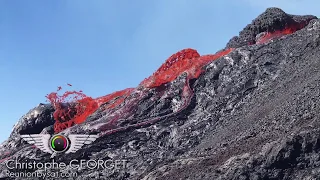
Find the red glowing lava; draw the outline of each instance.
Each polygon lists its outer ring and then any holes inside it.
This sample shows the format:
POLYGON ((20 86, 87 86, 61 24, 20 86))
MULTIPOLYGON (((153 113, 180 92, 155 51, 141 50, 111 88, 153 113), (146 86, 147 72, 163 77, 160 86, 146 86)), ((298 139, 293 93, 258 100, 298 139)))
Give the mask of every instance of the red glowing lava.
POLYGON ((98 107, 98 103, 93 99, 80 92, 74 91, 67 91, 62 95, 58 95, 58 93, 54 92, 46 96, 47 98, 55 108, 55 111, 53 115, 55 120, 54 129, 56 133, 61 131, 76 124, 79 124, 85 121, 86 118, 95 111, 96 111, 98 107))
POLYGON ((212 61, 218 58, 231 52, 232 49, 225 50, 213 55, 200 56, 196 50, 190 49, 184 49, 169 57, 161 67, 151 76, 142 81, 141 85, 145 87, 151 88, 156 87, 161 85, 172 81, 184 72, 188 74, 188 79, 198 78, 203 71, 202 67, 212 61))
MULTIPOLYGON (((54 107, 55 111, 53 115, 55 120, 54 129, 56 133, 60 132, 65 129, 74 125, 75 124, 79 124, 85 122, 86 118, 98 109, 100 105, 106 103, 110 103, 107 108, 113 108, 122 103, 124 99, 134 88, 129 88, 124 90, 113 93, 109 95, 94 99, 85 95, 82 91, 66 91, 64 94, 60 95, 56 92, 51 93, 45 97, 47 98, 54 107)), ((58 88, 59 91, 63 88, 58 88)))
MULTIPOLYGON (((47 98, 55 108, 54 117, 55 121, 54 128, 55 133, 61 132, 63 130, 76 124, 83 123, 87 118, 90 115, 94 112, 103 104, 105 104, 104 108, 108 109, 112 109, 120 105, 132 92, 135 88, 128 88, 123 90, 115 92, 111 94, 94 99, 86 95, 81 91, 68 91, 61 95, 56 92, 47 95, 47 98)), ((187 80, 198 77, 202 71, 202 67, 208 63, 220 57, 229 53, 232 49, 225 50, 213 55, 200 56, 196 50, 190 49, 185 49, 169 57, 163 65, 151 76, 143 81, 141 85, 149 88, 156 87, 169 82, 175 79, 185 71, 188 75, 187 80)), ((122 117, 117 115, 113 122, 122 117)), ((59 92, 62 88, 58 86, 58 90, 59 92)), ((71 86, 71 83, 66 85, 71 86)), ((188 105, 184 105, 185 108, 188 105)))
MULTIPOLYGON (((137 97, 132 97, 125 103, 122 102, 133 93, 135 88, 129 88, 104 96, 94 99, 86 95, 81 91, 68 91, 61 95, 59 95, 56 91, 46 96, 55 109, 54 116, 55 122, 54 126, 55 134, 71 126, 82 123, 93 113, 100 107, 103 105, 104 110, 110 110, 117 109, 117 111, 110 111, 110 120, 99 126, 101 131, 101 135, 108 134, 126 129, 130 127, 136 127, 154 123, 166 117, 174 115, 184 110, 190 103, 193 93, 188 82, 191 79, 198 78, 203 71, 203 67, 209 63, 225 55, 230 53, 233 49, 224 50, 212 55, 208 55, 200 56, 196 50, 190 48, 179 51, 168 58, 157 71, 147 78, 142 81, 139 86, 144 88, 137 97), (129 117, 133 117, 134 108, 145 95, 149 88, 157 87, 172 81, 183 73, 187 73, 187 78, 181 95, 183 104, 176 112, 161 116, 141 120, 126 126, 119 126, 117 121, 122 121, 129 117)), ((268 32, 255 42, 249 43, 248 45, 260 44, 281 36, 290 34, 301 29, 307 25, 307 21, 302 23, 298 23, 278 31, 268 32)), ((58 87, 59 92, 62 88, 58 87)), ((71 84, 67 84, 68 86, 72 86, 71 84)))
POLYGON ((270 40, 282 37, 282 36, 291 34, 303 28, 307 25, 309 21, 304 21, 300 23, 296 23, 289 26, 281 30, 272 31, 270 32, 266 32, 264 36, 260 37, 257 41, 256 44, 261 44, 269 41, 270 40))

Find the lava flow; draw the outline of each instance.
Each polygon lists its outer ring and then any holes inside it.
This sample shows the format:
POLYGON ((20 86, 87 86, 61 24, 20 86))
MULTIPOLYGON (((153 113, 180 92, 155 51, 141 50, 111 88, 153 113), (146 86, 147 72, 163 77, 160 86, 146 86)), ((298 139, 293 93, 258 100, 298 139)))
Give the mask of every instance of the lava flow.
MULTIPOLYGON (((130 88, 115 92, 111 94, 101 97, 95 99, 85 95, 82 91, 68 91, 60 96, 56 91, 46 96, 47 98, 55 108, 54 116, 55 122, 54 126, 55 134, 71 126, 85 122, 88 116, 95 112, 100 107, 104 104, 104 108, 108 110, 117 109, 117 113, 110 113, 111 120, 107 122, 102 123, 100 130, 103 130, 101 134, 107 134, 126 129, 129 127, 136 127, 157 122, 164 117, 170 116, 180 112, 186 108, 189 104, 193 95, 193 92, 188 83, 190 79, 198 78, 203 71, 203 67, 209 63, 225 55, 230 53, 233 49, 224 50, 212 55, 208 55, 200 56, 196 50, 188 48, 180 51, 174 54, 167 59, 158 70, 149 77, 142 81, 139 86, 143 88, 142 95, 129 99, 125 104, 124 100, 132 94, 135 88, 130 88), (182 94, 183 105, 175 112, 162 116, 143 120, 136 123, 121 127, 117 125, 117 122, 121 121, 133 115, 132 109, 137 105, 149 88, 154 88, 173 81, 183 73, 187 73, 187 77, 182 94), (125 105, 120 107, 121 103, 125 105)), ((259 44, 269 41, 269 40, 293 33, 296 31, 301 29, 307 25, 307 22, 292 24, 282 30, 270 32, 266 32, 264 36, 259 39, 254 43, 250 43, 250 45, 259 44)), ((58 87, 59 92, 62 88, 58 87)), ((68 86, 72 86, 70 83, 68 86)))
POLYGON ((282 36, 291 34, 303 28, 308 24, 309 20, 298 23, 294 23, 281 30, 271 31, 272 32, 267 32, 261 37, 257 40, 256 44, 261 44, 270 41, 270 40, 282 37, 282 36))
MULTIPOLYGON (((112 108, 122 103, 125 97, 130 94, 133 88, 129 88, 124 90, 115 92, 106 96, 94 99, 91 97, 87 96, 81 91, 66 91, 63 95, 58 95, 58 92, 54 92, 46 96, 46 97, 54 107, 55 111, 53 115, 55 120, 54 131, 57 133, 63 130, 76 124, 80 124, 84 122, 86 118, 98 109, 101 104, 107 103, 113 101, 115 102, 106 107, 112 108)), ((58 87, 59 92, 63 88, 58 87)), ((70 83, 68 86, 72 86, 70 83)))
MULTIPOLYGON (((61 132, 63 130, 76 124, 83 123, 87 117, 97 110, 102 104, 108 104, 104 107, 107 109, 113 109, 123 103, 124 99, 130 95, 134 88, 130 88, 118 91, 108 95, 94 99, 86 95, 80 91, 67 91, 62 95, 58 95, 58 92, 53 92, 46 96, 55 109, 54 116, 55 121, 54 128, 55 133, 61 132)), ((187 80, 197 78, 201 74, 203 66, 212 61, 232 51, 232 48, 213 55, 200 56, 196 50, 190 49, 185 49, 169 57, 163 65, 151 76, 143 81, 140 85, 146 88, 153 88, 172 81, 185 71, 188 75, 187 80)), ((115 123, 118 119, 123 118, 121 115, 117 115, 115 119, 111 121, 115 123)), ((59 92, 63 87, 58 87, 59 92)), ((188 105, 186 104, 181 107, 185 107, 188 105)), ((190 87, 186 88, 190 90, 190 87)))
POLYGON ((218 58, 231 52, 233 50, 231 49, 226 50, 213 55, 209 55, 201 56, 199 54, 196 50, 192 49, 184 49, 169 57, 161 67, 151 76, 142 81, 141 85, 145 87, 151 88, 156 87, 161 85, 172 81, 178 77, 181 73, 186 72, 189 79, 198 78, 202 71, 202 67, 214 60, 218 58))

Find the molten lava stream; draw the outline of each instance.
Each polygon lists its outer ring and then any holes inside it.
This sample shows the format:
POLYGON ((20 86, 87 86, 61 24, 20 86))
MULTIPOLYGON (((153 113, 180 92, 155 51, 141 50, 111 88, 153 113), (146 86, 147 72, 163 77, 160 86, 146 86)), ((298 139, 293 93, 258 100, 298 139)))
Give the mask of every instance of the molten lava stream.
MULTIPOLYGON (((140 85, 149 88, 153 88, 169 82, 175 79, 184 72, 186 72, 187 76, 185 84, 183 88, 182 96, 184 102, 182 106, 175 112, 162 116, 143 120, 143 122, 138 123, 126 126, 127 127, 120 127, 113 129, 106 129, 113 126, 105 126, 101 127, 102 132, 98 134, 101 136, 125 130, 129 128, 135 127, 136 128, 141 126, 154 124, 162 119, 175 115, 186 109, 190 104, 193 95, 193 91, 189 85, 189 80, 195 78, 199 77, 203 70, 202 68, 209 63, 225 55, 230 53, 233 49, 229 49, 225 50, 213 55, 199 56, 198 55, 195 50, 189 49, 185 49, 173 55, 150 77, 145 79, 140 85), (179 58, 177 57, 190 57, 189 59, 179 58), (184 53, 189 53, 189 55, 184 55, 184 53)), ((116 118, 111 121, 114 122, 119 121, 125 119, 118 119, 116 118)))
MULTIPOLYGON (((100 133, 99 135, 102 136, 107 134, 111 134, 116 132, 125 130, 131 127, 138 127, 146 125, 155 123, 164 118, 175 115, 186 109, 189 105, 193 96, 193 92, 189 85, 189 79, 198 78, 202 71, 198 69, 200 69, 207 64, 216 59, 231 52, 234 49, 228 49, 224 51, 218 53, 214 55, 200 56, 195 50, 189 49, 185 49, 173 55, 151 76, 142 81, 141 85, 147 88, 152 88, 157 87, 163 84, 170 82, 175 79, 183 72, 187 72, 188 76, 184 88, 182 95, 184 98, 184 104, 179 108, 177 112, 172 113, 159 117, 147 119, 145 121, 124 127, 120 127, 115 129, 110 129, 100 133), (197 59, 199 61, 193 61, 197 59)), ((261 38, 255 44, 260 44, 268 41, 272 39, 282 37, 280 36, 291 34, 296 31, 301 29, 307 25, 308 21, 300 23, 296 23, 292 25, 285 28, 285 29, 272 32, 268 32, 261 38)), ((248 45, 252 45, 255 43, 251 43, 248 45)))
POLYGON ((93 125, 96 127, 93 129, 98 129, 102 131, 107 130, 114 128, 117 128, 117 125, 114 124, 120 120, 122 120, 128 118, 133 115, 134 111, 134 109, 139 101, 141 100, 143 96, 143 92, 142 91, 138 91, 131 94, 137 96, 129 98, 128 99, 124 105, 116 110, 108 114, 108 116, 111 119, 106 122, 100 123, 93 125))
POLYGON ((309 21, 305 21, 300 23, 295 23, 284 28, 285 29, 279 30, 278 30, 270 32, 266 32, 266 34, 257 40, 256 44, 261 44, 269 41, 273 39, 283 37, 281 36, 288 35, 294 33, 299 30, 303 28, 307 25, 309 21))
POLYGON ((182 106, 175 112, 167 114, 166 115, 153 118, 147 119, 142 122, 131 125, 130 125, 123 127, 119 127, 117 128, 104 131, 98 134, 100 137, 105 135, 109 135, 117 132, 126 130, 129 128, 133 128, 131 127, 137 128, 142 126, 154 124, 162 119, 173 116, 181 112, 188 107, 190 103, 193 96, 193 92, 190 87, 189 84, 189 79, 186 79, 182 94, 183 100, 184 102, 182 106))
MULTIPOLYGON (((78 91, 66 91, 63 95, 59 96, 57 92, 51 93, 45 97, 47 98, 55 108, 54 117, 55 121, 54 128, 55 133, 58 133, 76 124, 80 124, 84 122, 87 118, 89 116, 97 110, 102 104, 107 103, 114 101, 106 108, 110 109, 114 108, 119 105, 124 101, 125 97, 129 95, 133 90, 135 88, 129 88, 124 90, 115 92, 106 96, 101 97, 96 99, 89 97, 82 93, 82 91, 76 92, 78 91)), ((58 87, 58 92, 63 88, 58 87)), ((67 84, 70 86, 72 84, 67 84)))
POLYGON ((162 85, 173 81, 184 72, 187 72, 190 79, 197 78, 199 77, 203 70, 202 68, 207 64, 216 59, 229 53, 234 49, 229 49, 219 52, 215 54, 211 55, 200 56, 196 50, 190 49, 184 49, 169 57, 161 67, 151 76, 142 81, 140 85, 147 88, 151 88, 158 87, 162 85))
MULTIPOLYGON (((201 69, 199 68, 197 73, 195 73, 192 60, 196 60, 194 59, 201 56, 193 49, 185 49, 169 57, 163 65, 150 77, 144 80, 141 84, 150 88, 156 87, 169 82, 178 77, 184 70, 188 74, 182 95, 183 97, 187 96, 189 98, 183 98, 190 100, 184 100, 184 103, 177 112, 168 114, 163 116, 143 120, 142 122, 124 127, 120 127, 113 129, 109 129, 116 126, 112 123, 125 119, 123 118, 119 119, 119 117, 112 119, 111 122, 99 128, 104 132, 100 133, 101 136, 106 134, 110 134, 116 132, 124 130, 131 127, 137 127, 149 124, 152 124, 162 119, 176 114, 180 112, 188 106, 193 93, 189 85, 189 79, 195 76, 195 74, 199 77, 201 69), (189 69, 193 70, 191 74, 189 69), (168 78, 163 78, 165 75, 168 78)), ((223 56, 221 55, 217 55, 215 56, 206 56, 202 59, 208 60, 206 61, 197 61, 205 64, 211 57, 212 60, 216 58, 223 56)))
MULTIPOLYGON (((169 57, 161 67, 151 76, 143 81, 140 85, 144 87, 145 90, 163 85, 172 81, 185 72, 187 73, 186 81, 183 90, 182 95, 184 103, 176 112, 162 116, 149 119, 146 119, 142 122, 124 127, 119 127, 115 124, 121 120, 123 120, 133 115, 133 110, 136 105, 141 99, 143 95, 143 91, 135 98, 129 98, 128 102, 124 103, 124 105, 116 109, 114 109, 124 102, 125 98, 132 94, 134 88, 130 88, 120 91, 95 99, 87 96, 80 91, 65 92, 62 96, 58 96, 57 93, 50 93, 47 97, 55 108, 54 117, 56 121, 54 125, 55 134, 76 124, 83 123, 87 117, 97 110, 102 104, 108 104, 104 107, 109 111, 109 117, 112 119, 107 122, 98 124, 100 130, 104 131, 108 134, 132 127, 136 127, 154 123, 162 119, 176 114, 182 111, 189 105, 193 92, 189 86, 189 80, 191 79, 198 78, 203 71, 203 67, 212 61, 231 52, 234 49, 229 49, 217 53, 213 55, 200 56, 195 49, 184 49, 169 57), (67 104, 67 108, 63 107, 63 104, 67 104), (68 97, 73 94, 73 99, 68 97)), ((62 88, 58 87, 58 92, 62 88)))

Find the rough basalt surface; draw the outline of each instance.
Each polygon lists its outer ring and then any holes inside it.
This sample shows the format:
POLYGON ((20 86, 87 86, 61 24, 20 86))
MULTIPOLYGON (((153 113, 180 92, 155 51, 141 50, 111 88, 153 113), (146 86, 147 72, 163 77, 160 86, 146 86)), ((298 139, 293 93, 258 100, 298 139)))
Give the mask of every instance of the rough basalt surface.
POLYGON ((238 36, 233 37, 227 44, 226 48, 236 48, 256 43, 258 37, 259 37, 260 33, 278 31, 290 27, 298 30, 304 27, 311 19, 315 19, 315 16, 308 15, 302 16, 286 14, 284 11, 278 8, 268 8, 265 12, 260 15, 249 24, 240 32, 238 36))
MULTIPOLYGON (((148 89, 139 86, 123 103, 123 107, 130 103, 135 105, 128 109, 122 108, 131 112, 129 116, 105 127, 106 122, 112 121, 111 113, 103 110, 103 105, 82 124, 78 124, 63 131, 64 134, 85 133, 101 134, 99 139, 72 154, 62 154, 54 157, 57 162, 68 162, 73 159, 95 159, 128 160, 127 168, 111 172, 107 169, 89 170, 67 168, 62 171, 74 171, 78 173, 77 179, 136 179, 151 180, 155 179, 172 180, 182 179, 215 180, 263 180, 288 179, 303 180, 320 179, 320 105, 320 21, 314 16, 299 16, 289 15, 276 8, 269 8, 227 44, 227 48, 235 48, 232 52, 208 64, 199 78, 188 80, 187 75, 183 74, 173 81, 164 86, 148 89), (281 30, 294 25, 298 26, 295 32, 271 40, 264 43, 256 44, 256 36, 261 33, 281 30), (118 128, 111 132, 113 126, 118 128)), ((18 134, 53 133, 53 107, 49 105, 40 105, 21 118, 13 130, 9 139, 0 145, 1 170, 0 175, 1 179, 8 179, 3 172, 7 169, 4 162, 8 159, 33 160, 39 162, 51 162, 50 154, 44 153, 23 141, 18 134)))

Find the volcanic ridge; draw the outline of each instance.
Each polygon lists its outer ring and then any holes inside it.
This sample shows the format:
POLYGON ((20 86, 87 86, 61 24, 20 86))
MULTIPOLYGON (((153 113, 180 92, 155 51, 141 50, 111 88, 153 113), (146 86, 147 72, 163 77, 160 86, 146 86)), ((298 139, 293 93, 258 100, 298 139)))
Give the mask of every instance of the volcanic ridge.
POLYGON ((98 179, 141 179, 145 180, 158 179, 197 179, 201 180, 246 179, 254 180, 283 179, 320 179, 320 126, 319 121, 320 71, 320 21, 313 15, 290 15, 278 8, 268 8, 227 43, 225 48, 213 54, 201 55, 194 49, 184 49, 172 55, 149 77, 143 80, 137 87, 124 89, 102 97, 94 98, 86 95, 81 91, 67 91, 59 95, 64 88, 58 87, 57 91, 46 95, 50 104, 42 104, 32 109, 16 123, 8 140, 0 144, 0 179, 10 179, 4 172, 8 170, 5 162, 11 159, 26 161, 51 162, 51 156, 26 142, 19 136, 25 134, 96 134, 100 137, 91 144, 84 145, 78 152, 69 154, 59 154, 53 158, 60 162, 68 162, 73 159, 126 159, 128 163, 125 169, 110 172, 106 169, 73 169, 69 167, 62 170, 66 172, 75 172, 79 175, 75 179, 89 179, 94 176, 98 179))

